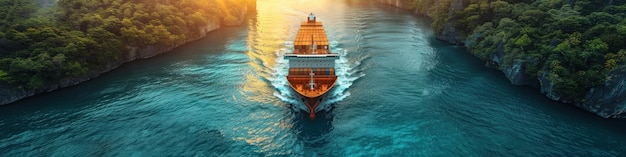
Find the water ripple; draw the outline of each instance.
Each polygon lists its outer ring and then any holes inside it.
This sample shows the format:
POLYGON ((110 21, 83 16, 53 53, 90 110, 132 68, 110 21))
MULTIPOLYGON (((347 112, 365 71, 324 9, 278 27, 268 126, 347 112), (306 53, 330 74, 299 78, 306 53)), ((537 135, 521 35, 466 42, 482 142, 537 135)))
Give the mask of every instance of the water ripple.
POLYGON ((500 72, 484 67, 484 63, 464 51, 462 47, 452 47, 435 40, 428 20, 420 19, 403 10, 378 4, 372 1, 344 0, 340 1, 322 0, 265 0, 258 3, 256 16, 251 18, 241 27, 226 27, 210 33, 208 37, 150 59, 132 62, 100 77, 80 85, 27 99, 11 105, 0 107, 0 156, 623 156, 626 152, 624 121, 602 119, 572 106, 548 100, 534 89, 512 85, 500 72), (340 54, 342 59, 337 60, 338 84, 313 122, 301 111, 304 105, 296 99, 285 79, 288 61, 283 59, 283 54, 291 50, 299 24, 309 12, 314 12, 324 23, 331 45, 331 50, 340 54))

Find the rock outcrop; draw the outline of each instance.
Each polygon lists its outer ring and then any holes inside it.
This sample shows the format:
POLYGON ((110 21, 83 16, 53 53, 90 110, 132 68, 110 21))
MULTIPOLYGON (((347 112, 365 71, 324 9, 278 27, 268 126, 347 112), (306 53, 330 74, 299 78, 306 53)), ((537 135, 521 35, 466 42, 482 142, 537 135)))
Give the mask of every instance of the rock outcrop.
MULTIPOLYGON (((454 26, 456 25, 456 20, 453 19, 446 22, 441 33, 440 34, 436 34, 436 38, 447 42, 451 44, 458 45, 464 45, 463 40, 464 40, 460 33, 458 32, 454 26)), ((448 17, 452 16, 454 12, 458 11, 463 10, 465 6, 464 1, 460 0, 455 0, 451 2, 450 1, 450 6, 448 11, 448 17)))
POLYGON ((512 84, 517 85, 532 85, 535 81, 529 77, 529 76, 524 73, 523 64, 522 60, 518 60, 514 62, 512 66, 502 67, 502 71, 507 78, 512 84))
POLYGON ((556 101, 560 101, 567 102, 560 99, 562 97, 555 93, 553 89, 554 85, 548 78, 548 73, 546 72, 545 71, 542 75, 537 78, 540 84, 540 92, 545 95, 549 98, 556 101))
POLYGON ((452 19, 451 21, 446 23, 441 33, 440 34, 436 34, 436 37, 438 40, 442 40, 454 45, 463 45, 462 39, 454 26, 454 22, 452 19))
POLYGON ((596 87, 591 88, 587 93, 585 97, 585 101, 576 105, 580 107, 595 113, 603 117, 608 118, 626 118, 626 64, 625 64, 609 73, 607 79, 604 84, 596 87))

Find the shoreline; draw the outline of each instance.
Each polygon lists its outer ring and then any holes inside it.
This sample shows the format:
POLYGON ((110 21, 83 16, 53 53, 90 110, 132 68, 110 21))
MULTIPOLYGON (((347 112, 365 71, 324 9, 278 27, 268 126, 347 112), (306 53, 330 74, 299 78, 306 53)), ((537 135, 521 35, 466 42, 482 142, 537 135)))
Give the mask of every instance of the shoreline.
MULTIPOLYGON (((504 77, 508 79, 511 84, 516 85, 525 85, 533 87, 540 93, 551 100, 572 105, 604 118, 626 118, 626 99, 624 95, 626 88, 622 85, 626 84, 626 75, 620 74, 626 71, 626 65, 622 65, 607 74, 607 77, 614 79, 605 81, 602 85, 595 86, 586 91, 582 99, 586 101, 578 102, 564 98, 554 92, 554 83, 549 80, 546 72, 535 78, 524 73, 524 68, 521 61, 516 61, 513 65, 507 66, 502 65, 504 59, 508 54, 504 50, 489 57, 485 60, 481 59, 485 62, 485 66, 492 68, 503 73, 504 77)), ((456 21, 453 20, 442 23, 442 28, 441 33, 434 33, 436 39, 447 44, 466 47, 468 53, 473 53, 466 46, 465 40, 455 28, 456 21)), ((434 19, 436 10, 422 11, 411 7, 412 4, 410 0, 375 0, 379 4, 393 7, 405 10, 412 14, 424 17, 430 19, 434 19)), ((463 10, 467 4, 462 1, 454 1, 450 3, 450 9, 445 11, 450 14, 456 11, 463 10)))
POLYGON ((77 85, 95 78, 119 68, 126 63, 134 61, 138 59, 147 59, 161 54, 170 52, 176 48, 180 47, 192 42, 205 38, 210 33, 225 27, 240 27, 250 13, 256 10, 256 0, 247 0, 248 4, 241 10, 241 16, 234 22, 226 22, 220 18, 213 18, 207 19, 208 24, 199 28, 200 33, 196 34, 189 34, 190 36, 186 39, 173 45, 150 45, 143 48, 131 47, 129 51, 120 53, 122 58, 115 62, 108 63, 104 69, 94 70, 89 72, 85 75, 78 77, 61 79, 58 82, 49 84, 42 88, 36 89, 20 88, 18 85, 5 83, 0 83, 0 106, 9 105, 18 101, 31 97, 52 92, 61 89, 77 85))

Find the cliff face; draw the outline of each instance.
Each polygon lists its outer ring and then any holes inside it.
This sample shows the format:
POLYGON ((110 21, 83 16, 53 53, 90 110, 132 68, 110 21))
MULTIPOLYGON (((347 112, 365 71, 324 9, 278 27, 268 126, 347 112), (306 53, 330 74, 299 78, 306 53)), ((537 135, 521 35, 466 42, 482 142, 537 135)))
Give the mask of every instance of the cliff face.
POLYGON ((515 85, 531 85, 536 82, 527 75, 524 72, 523 66, 523 62, 521 61, 515 61, 515 63, 511 66, 502 68, 502 71, 510 82, 515 85))
MULTIPOLYGON (((38 94, 52 91, 57 89, 75 85, 99 76, 99 75, 114 69, 120 66, 124 63, 143 58, 149 58, 172 50, 189 42, 197 40, 206 37, 207 33, 219 29, 222 24, 219 18, 210 18, 207 25, 198 28, 199 33, 186 33, 187 39, 173 45, 151 45, 144 47, 131 47, 130 50, 122 55, 123 59, 118 62, 111 63, 103 70, 90 72, 86 75, 81 77, 61 79, 58 83, 49 85, 42 89, 29 89, 21 88, 17 86, 9 84, 0 84, 0 105, 8 104, 16 101, 25 98, 38 94)), ((237 13, 238 18, 237 23, 227 24, 230 25, 239 25, 243 22, 249 7, 248 5, 254 5, 254 9, 256 1, 252 0, 246 2, 251 4, 243 4, 243 7, 237 13)))
POLYGON ((241 6, 234 10, 234 12, 231 12, 232 16, 237 17, 234 19, 228 19, 228 17, 225 17, 227 18, 223 20, 225 26, 236 26, 241 25, 243 21, 245 16, 249 9, 253 9, 252 8, 256 10, 256 3, 252 0, 247 0, 243 2, 246 4, 239 4, 243 6, 241 6))
MULTIPOLYGON (((566 103, 570 103, 603 117, 608 118, 613 118, 618 117, 622 118, 626 117, 626 64, 608 74, 608 78, 604 85, 591 88, 586 94, 584 102, 574 102, 570 100, 566 100, 554 92, 553 88, 554 84, 547 78, 547 72, 534 79, 524 73, 524 60, 516 60, 510 65, 503 64, 503 60, 506 56, 501 41, 496 52, 491 56, 483 59, 488 60, 488 66, 496 68, 502 71, 506 77, 512 84, 519 85, 529 85, 538 87, 541 93, 553 100, 566 103)), ((463 45, 467 46, 472 43, 465 43, 464 38, 454 27, 456 21, 451 20, 444 24, 443 30, 439 33, 435 34, 437 39, 456 45, 463 45)), ((421 8, 411 8, 412 4, 410 0, 377 0, 379 3, 405 9, 411 9, 416 14, 432 18, 434 18, 436 11, 430 10, 418 10, 421 8)), ((457 10, 461 10, 465 7, 464 0, 455 0, 450 3, 450 9, 447 14, 450 15, 457 10)), ((480 34, 470 34, 467 36, 480 36, 480 34)), ((435 1, 434 7, 442 1, 435 1)))
POLYGON ((603 117, 608 118, 625 118, 626 116, 626 73, 626 63, 620 67, 612 71, 608 74, 608 78, 603 85, 597 87, 591 88, 588 92, 585 97, 585 102, 577 104, 578 106, 595 113, 603 117))
MULTIPOLYGON (((436 38, 447 42, 451 44, 458 45, 463 45, 463 39, 454 26, 455 26, 456 20, 448 20, 450 21, 446 22, 441 33, 440 34, 436 34, 436 38)), ((460 0, 455 0, 450 3, 450 9, 446 12, 448 12, 448 17, 452 16, 453 13, 460 10, 463 10, 465 6, 464 1, 460 0)))
MULTIPOLYGON (((487 65, 490 67, 499 68, 510 82, 515 85, 532 85, 536 86, 538 84, 537 80, 534 80, 524 73, 523 60, 515 60, 513 64, 508 66, 502 63, 506 54, 504 50, 504 41, 499 41, 497 47, 496 52, 492 55, 489 63, 492 63, 492 65, 487 65)), ((469 42, 464 43, 467 47, 471 46, 469 42)), ((479 36, 479 34, 472 34, 472 37, 479 36)))
POLYGON ((550 99, 567 103, 572 103, 579 107, 596 114, 605 118, 626 118, 626 68, 626 63, 612 71, 607 75, 607 79, 604 84, 591 88, 586 94, 583 102, 577 102, 575 103, 569 100, 562 99, 558 94, 554 93, 552 89, 553 85, 547 78, 547 73, 545 73, 541 76, 538 79, 541 84, 541 93, 546 95, 550 99))
POLYGON ((562 100, 560 96, 554 92, 553 88, 554 86, 554 84, 547 78, 548 74, 549 73, 545 72, 538 78, 537 78, 540 84, 540 92, 545 95, 549 98, 556 101, 561 101, 567 103, 567 101, 566 100, 562 100))
POLYGON ((217 17, 209 20, 208 24, 197 29, 201 31, 197 34, 193 33, 187 33, 187 39, 179 42, 174 45, 151 45, 143 48, 137 47, 131 47, 131 49, 124 58, 125 58, 124 62, 127 62, 142 58, 149 58, 157 55, 162 53, 170 51, 177 47, 184 45, 186 43, 197 40, 206 36, 207 33, 216 30, 220 28, 220 23, 217 17))

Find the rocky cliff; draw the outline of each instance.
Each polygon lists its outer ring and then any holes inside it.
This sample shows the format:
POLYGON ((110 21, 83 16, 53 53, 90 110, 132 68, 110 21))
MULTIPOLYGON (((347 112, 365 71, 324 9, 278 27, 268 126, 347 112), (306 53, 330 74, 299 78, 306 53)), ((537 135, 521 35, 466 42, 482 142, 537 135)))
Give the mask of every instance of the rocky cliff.
MULTIPOLYGON (((449 20, 449 21, 445 23, 442 31, 438 34, 436 34, 436 38, 440 40, 443 40, 451 44, 458 45, 463 45, 463 38, 458 32, 454 26, 455 26, 456 22, 456 20, 449 20)), ((450 7, 450 8, 447 12, 447 17, 451 17, 454 12, 461 10, 465 7, 464 1, 460 0, 455 0, 449 3, 450 7)), ((436 13, 439 10, 435 10, 436 13)))
MULTIPOLYGON (((539 88, 541 93, 553 100, 573 104, 598 115, 607 118, 626 117, 626 64, 609 73, 605 84, 600 86, 591 88, 587 93, 583 102, 575 102, 571 100, 566 100, 554 92, 553 88, 553 84, 547 77, 547 73, 542 74, 537 78, 532 78, 524 73, 524 60, 515 60, 511 65, 503 64, 503 60, 506 56, 501 41, 496 51, 492 56, 487 58, 487 66, 501 70, 509 81, 513 84, 518 85, 531 85, 539 88)), ((464 45, 468 47, 470 43, 466 43, 464 38, 454 27, 456 21, 451 20, 444 24, 443 30, 434 35, 438 39, 456 45, 464 45)), ((377 0, 379 3, 409 10, 416 14, 431 18, 435 17, 436 9, 418 8, 413 7, 412 0, 377 0)), ((456 11, 466 7, 464 0, 455 0, 450 3, 448 14, 449 15, 456 11)), ((444 1, 439 0, 435 0, 433 5, 423 7, 429 7, 436 6, 444 1)), ((471 34, 467 36, 481 36, 476 34, 471 34)))
MULTIPOLYGON (((124 63, 132 61, 137 59, 148 58, 170 51, 189 42, 197 40, 206 37, 207 33, 219 29, 223 25, 234 26, 239 25, 245 20, 243 20, 252 4, 254 9, 256 6, 256 1, 252 0, 246 2, 251 4, 242 4, 243 7, 237 11, 237 23, 221 23, 222 19, 216 18, 207 19, 209 24, 198 28, 199 33, 186 33, 187 38, 173 45, 151 45, 143 47, 131 47, 129 51, 123 54, 123 59, 118 62, 110 63, 105 69, 97 71, 90 71, 87 75, 80 77, 63 79, 55 84, 51 84, 42 89, 26 89, 10 84, 0 84, 0 105, 8 104, 37 94, 54 91, 54 90, 78 84, 89 80, 118 67, 124 63)), ((190 32, 188 29, 186 32, 190 32)))
MULTIPOLYGON (((206 36, 207 33, 215 30, 219 29, 221 25, 219 19, 215 18, 207 20, 209 21, 207 25, 198 28, 199 32, 198 34, 192 33, 186 33, 187 39, 180 41, 173 45, 152 45, 141 48, 139 47, 131 47, 131 49, 124 58, 125 58, 124 62, 132 61, 136 59, 143 58, 147 58, 155 56, 162 53, 171 51, 175 48, 183 45, 186 43, 197 40, 206 36)), ((242 16, 240 21, 244 21, 242 16)), ((189 32, 189 30, 186 31, 189 32)))
POLYGON ((626 118, 626 64, 624 64, 612 71, 607 76, 607 80, 601 85, 592 88, 586 93, 583 102, 573 102, 562 98, 552 90, 553 85, 547 78, 547 73, 542 74, 538 79, 541 84, 540 89, 542 94, 544 94, 549 98, 553 100, 574 104, 579 107, 596 114, 605 118, 626 118))
POLYGON ((223 20, 223 25, 228 26, 236 26, 241 25, 247 12, 248 13, 250 11, 256 10, 256 5, 255 0, 247 0, 243 2, 246 4, 239 4, 243 6, 241 6, 236 9, 233 9, 234 12, 229 13, 234 17, 236 18, 229 17, 225 17, 223 20))
POLYGON ((578 106, 595 113, 603 117, 608 118, 625 118, 626 116, 626 64, 610 72, 607 79, 603 85, 592 88, 589 90, 585 97, 585 102, 577 104, 578 106))

